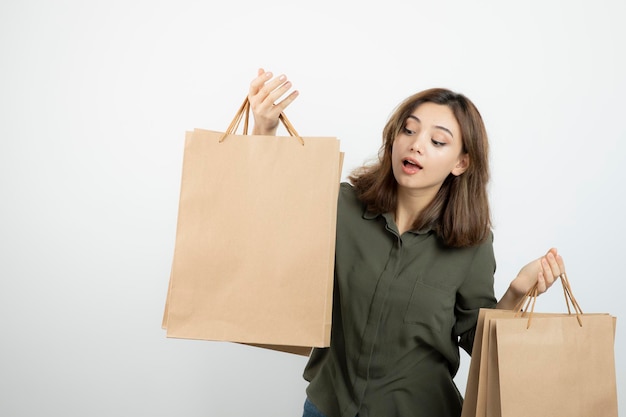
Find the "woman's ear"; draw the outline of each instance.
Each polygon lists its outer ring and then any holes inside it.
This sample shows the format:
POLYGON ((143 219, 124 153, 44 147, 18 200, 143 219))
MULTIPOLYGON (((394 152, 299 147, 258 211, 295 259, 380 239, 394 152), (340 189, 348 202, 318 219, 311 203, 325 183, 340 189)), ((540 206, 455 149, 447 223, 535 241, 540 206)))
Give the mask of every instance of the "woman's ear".
POLYGON ((458 176, 462 174, 466 171, 469 166, 470 162, 469 154, 468 153, 464 153, 462 154, 461 154, 458 160, 456 165, 451 172, 454 176, 458 176))

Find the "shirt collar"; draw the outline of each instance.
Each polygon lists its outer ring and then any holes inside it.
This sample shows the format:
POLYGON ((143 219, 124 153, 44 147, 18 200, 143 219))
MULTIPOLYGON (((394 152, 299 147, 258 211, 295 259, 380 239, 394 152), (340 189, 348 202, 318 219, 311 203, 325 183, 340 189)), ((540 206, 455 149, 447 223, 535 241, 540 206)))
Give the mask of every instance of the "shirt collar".
MULTIPOLYGON (((372 212, 364 208, 363 219, 368 220, 373 220, 379 217, 379 216, 384 218, 386 222, 388 228, 392 230, 397 232, 397 226, 393 217, 392 213, 388 212, 387 213, 379 214, 372 212)), ((423 234, 427 234, 432 231, 432 226, 427 226, 422 229, 416 230, 409 230, 408 232, 419 235, 423 234)))

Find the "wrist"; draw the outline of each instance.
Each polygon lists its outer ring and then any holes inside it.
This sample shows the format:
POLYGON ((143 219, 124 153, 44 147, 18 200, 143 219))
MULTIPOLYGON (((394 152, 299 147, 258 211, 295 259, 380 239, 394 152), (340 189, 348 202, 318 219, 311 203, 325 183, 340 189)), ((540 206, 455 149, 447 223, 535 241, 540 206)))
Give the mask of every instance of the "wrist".
POLYGON ((275 136, 277 131, 277 127, 276 127, 272 129, 262 129, 255 125, 252 130, 252 135, 260 135, 271 136, 275 136))
POLYGON ((517 300, 521 299, 526 293, 526 290, 523 289, 518 286, 520 285, 516 285, 516 280, 513 280, 510 284, 508 289, 507 292, 510 292, 511 296, 515 298, 517 300))
POLYGON ((513 282, 512 282, 498 303, 496 308, 501 309, 511 310, 515 307, 525 294, 525 293, 516 288, 513 282))

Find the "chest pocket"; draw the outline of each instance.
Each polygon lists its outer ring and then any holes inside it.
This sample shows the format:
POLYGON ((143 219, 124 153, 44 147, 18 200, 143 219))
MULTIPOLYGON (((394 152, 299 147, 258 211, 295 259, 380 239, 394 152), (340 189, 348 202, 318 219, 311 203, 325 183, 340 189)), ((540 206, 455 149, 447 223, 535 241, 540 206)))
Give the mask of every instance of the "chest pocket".
POLYGON ((454 308, 456 297, 456 288, 440 284, 433 285, 417 280, 414 286, 404 318, 404 322, 408 324, 419 324, 427 326, 436 332, 440 332, 444 329, 449 329, 454 322, 454 308))

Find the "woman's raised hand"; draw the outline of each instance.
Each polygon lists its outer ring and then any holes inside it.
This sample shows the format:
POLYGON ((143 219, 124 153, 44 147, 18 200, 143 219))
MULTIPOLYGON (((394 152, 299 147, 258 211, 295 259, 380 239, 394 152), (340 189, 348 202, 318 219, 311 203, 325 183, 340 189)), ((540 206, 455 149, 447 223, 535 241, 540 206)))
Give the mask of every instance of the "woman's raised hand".
POLYGON ((294 101, 298 94, 297 90, 293 91, 283 98, 283 97, 293 85, 284 74, 274 78, 272 72, 267 72, 263 69, 259 69, 257 77, 251 82, 248 95, 249 100, 254 119, 254 126, 252 132, 255 135, 275 135, 277 130, 280 115, 289 104, 294 101))

